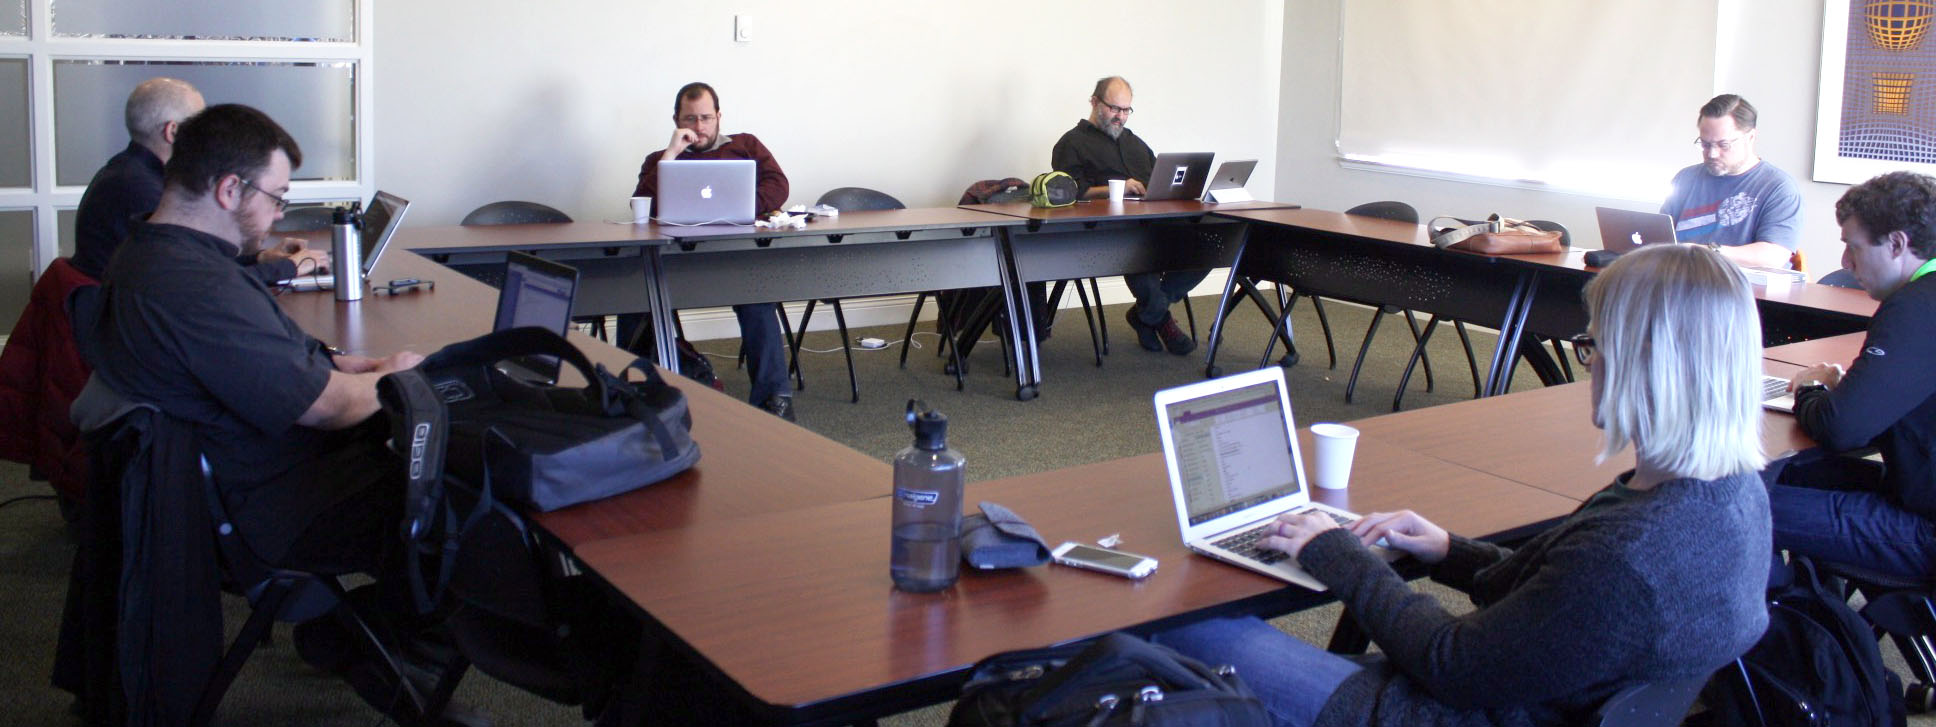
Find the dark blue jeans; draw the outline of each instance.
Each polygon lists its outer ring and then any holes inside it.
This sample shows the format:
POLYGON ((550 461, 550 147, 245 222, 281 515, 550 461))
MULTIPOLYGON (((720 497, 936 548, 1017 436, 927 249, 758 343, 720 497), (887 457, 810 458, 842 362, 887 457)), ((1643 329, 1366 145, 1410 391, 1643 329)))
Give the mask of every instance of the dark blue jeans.
MULTIPOLYGON (((741 330, 741 344, 747 356, 747 367, 751 383, 750 402, 757 406, 776 394, 793 394, 786 361, 786 340, 780 329, 778 304, 768 303, 732 306, 741 330)), ((619 315, 616 328, 617 339, 621 346, 632 346, 647 321, 645 313, 619 315)), ((651 346, 642 340, 632 350, 642 355, 651 356, 651 346)))
POLYGON ((1260 698, 1276 726, 1304 727, 1314 724, 1325 702, 1345 679, 1363 668, 1358 662, 1316 647, 1252 617, 1208 620, 1154 635, 1151 640, 1211 666, 1233 665, 1239 678, 1260 698))
POLYGON ((1188 292, 1209 275, 1210 269, 1198 270, 1132 274, 1124 276, 1125 283, 1137 302, 1136 309, 1139 320, 1148 325, 1157 325, 1170 315, 1169 307, 1187 297, 1188 292))
POLYGON ((1817 450, 1809 450, 1772 464, 1762 474, 1768 483, 1775 547, 1819 561, 1844 563, 1899 577, 1920 578, 1936 574, 1936 524, 1897 506, 1879 491, 1881 470, 1872 463, 1825 455, 1817 450))

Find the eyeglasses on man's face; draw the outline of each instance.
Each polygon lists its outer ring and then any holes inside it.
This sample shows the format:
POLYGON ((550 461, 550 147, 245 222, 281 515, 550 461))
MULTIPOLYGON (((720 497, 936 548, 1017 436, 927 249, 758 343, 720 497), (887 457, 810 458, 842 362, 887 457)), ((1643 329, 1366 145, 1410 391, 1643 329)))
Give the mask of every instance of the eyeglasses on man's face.
POLYGON ((710 124, 715 122, 718 118, 717 114, 694 115, 689 114, 679 117, 678 121, 687 126, 693 126, 701 124, 710 124))
POLYGON ((1115 114, 1128 116, 1134 112, 1133 106, 1118 106, 1097 98, 1097 102, 1115 114))
POLYGON ((1705 139, 1697 138, 1693 143, 1701 148, 1703 152, 1712 151, 1728 152, 1741 140, 1742 136, 1737 136, 1733 138, 1711 142, 1705 139))
POLYGON ((270 199, 275 203, 278 212, 285 211, 290 204, 290 201, 283 197, 270 192, 245 178, 238 177, 238 181, 247 188, 252 189, 262 194, 270 199))

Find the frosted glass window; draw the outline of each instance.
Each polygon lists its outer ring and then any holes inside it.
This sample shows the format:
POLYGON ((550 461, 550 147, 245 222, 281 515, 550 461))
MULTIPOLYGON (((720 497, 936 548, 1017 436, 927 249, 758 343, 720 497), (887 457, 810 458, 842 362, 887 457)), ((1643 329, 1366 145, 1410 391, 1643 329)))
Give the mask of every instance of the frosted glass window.
POLYGON ((34 271, 32 251, 34 235, 34 213, 30 210, 0 210, 0 331, 10 332, 29 299, 34 271))
POLYGON ((54 35, 66 37, 158 38, 187 39, 354 42, 354 0, 102 0, 51 0, 54 35))
POLYGON ((158 76, 176 77, 197 86, 209 104, 242 103, 261 109, 277 121, 296 139, 305 160, 293 177, 297 180, 353 180, 355 169, 354 105, 355 65, 353 61, 304 63, 57 60, 54 64, 56 175, 58 185, 85 185, 104 162, 130 142, 122 117, 127 95, 139 82, 158 76))
POLYGON ((27 0, 0 0, 0 36, 25 36, 27 27, 27 0))
POLYGON ((58 256, 71 258, 75 250, 75 230, 77 215, 77 209, 62 209, 57 211, 56 218, 58 241, 58 256))
POLYGON ((32 185, 32 173, 28 94, 28 60, 21 58, 0 58, 0 187, 28 187, 32 185))

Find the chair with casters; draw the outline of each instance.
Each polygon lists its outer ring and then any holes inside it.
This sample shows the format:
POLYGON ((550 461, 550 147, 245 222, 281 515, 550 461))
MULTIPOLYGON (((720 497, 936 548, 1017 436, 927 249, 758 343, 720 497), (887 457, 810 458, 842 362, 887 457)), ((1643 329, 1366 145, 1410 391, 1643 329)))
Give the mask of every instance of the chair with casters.
POLYGON ((303 205, 290 207, 281 219, 276 221, 272 227, 272 231, 285 233, 317 231, 327 229, 331 226, 336 207, 327 205, 303 205))
POLYGON ((1855 278, 1852 272, 1846 269, 1838 269, 1827 274, 1817 281, 1818 284, 1837 287, 1860 289, 1861 285, 1855 278))

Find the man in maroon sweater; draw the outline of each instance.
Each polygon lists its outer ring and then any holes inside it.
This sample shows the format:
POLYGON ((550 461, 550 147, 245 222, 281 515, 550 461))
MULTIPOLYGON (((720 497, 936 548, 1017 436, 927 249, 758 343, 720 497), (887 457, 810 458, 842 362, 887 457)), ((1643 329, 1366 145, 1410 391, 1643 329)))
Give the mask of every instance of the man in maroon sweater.
MULTIPOLYGON (((633 195, 654 197, 653 215, 657 215, 658 165, 663 160, 751 159, 757 163, 757 214, 782 209, 789 193, 789 181, 769 150, 753 134, 720 135, 721 119, 717 94, 707 83, 695 82, 682 87, 675 97, 674 131, 666 149, 648 155, 642 165, 633 195)), ((792 388, 788 377, 783 338, 778 324, 778 304, 765 303, 732 306, 740 326, 752 386, 749 401, 789 421, 795 420, 792 388)))

